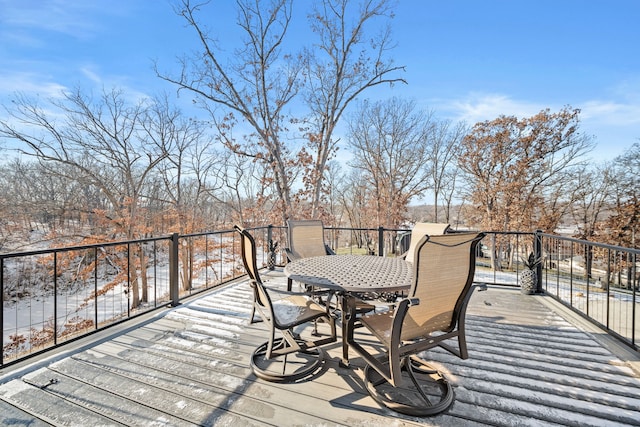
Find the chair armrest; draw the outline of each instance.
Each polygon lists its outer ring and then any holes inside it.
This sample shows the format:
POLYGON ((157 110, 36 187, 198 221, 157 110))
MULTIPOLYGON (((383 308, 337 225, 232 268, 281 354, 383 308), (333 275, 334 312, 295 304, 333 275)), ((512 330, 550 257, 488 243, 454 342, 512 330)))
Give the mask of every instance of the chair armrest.
MULTIPOLYGON (((480 292, 487 291, 487 284, 485 283, 480 283, 482 284, 477 284, 473 285, 473 288, 477 288, 479 293, 480 292)), ((472 293, 473 291, 475 289, 472 289, 472 293)))
MULTIPOLYGON (((288 262, 299 259, 301 257, 296 256, 290 249, 291 248, 284 248, 284 249, 288 262)), ((329 246, 325 244, 324 246, 327 255, 336 255, 336 254, 329 246)))
POLYGON ((312 297, 317 296, 326 295, 336 292, 324 289, 320 290, 316 290, 312 288, 301 291, 292 291, 279 289, 269 288, 269 292, 276 296, 272 299, 276 300, 287 297, 294 296, 300 296, 300 295, 312 297))
POLYGON ((391 335, 388 341, 389 349, 395 349, 399 348, 401 341, 400 337, 403 323, 410 306, 419 305, 420 301, 419 298, 404 298, 399 301, 393 314, 390 331, 391 335))
POLYGON ((287 262, 290 262, 296 259, 298 259, 297 258, 290 249, 291 248, 284 248, 285 254, 286 254, 287 262))
POLYGON ((336 255, 336 253, 326 244, 325 243, 325 248, 327 255, 336 255))
POLYGON ((396 320, 401 322, 404 317, 410 306, 419 305, 420 303, 419 298, 402 298, 396 303, 396 307, 393 316, 396 320))

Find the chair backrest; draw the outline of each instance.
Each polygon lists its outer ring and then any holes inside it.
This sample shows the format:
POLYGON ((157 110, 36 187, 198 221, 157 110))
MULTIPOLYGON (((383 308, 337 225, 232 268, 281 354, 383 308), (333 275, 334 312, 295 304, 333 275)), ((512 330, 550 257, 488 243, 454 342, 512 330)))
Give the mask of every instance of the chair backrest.
POLYGON ((241 234, 241 254, 244 266, 248 276, 249 276, 254 292, 255 301, 257 305, 268 313, 270 318, 273 318, 273 312, 271 300, 266 291, 259 275, 257 263, 256 246, 253 236, 246 230, 236 225, 234 228, 241 234))
POLYGON ((306 258, 309 257, 327 255, 327 249, 324 240, 324 227, 321 220, 288 220, 288 234, 289 250, 294 259, 306 258))
POLYGON ((423 236, 428 235, 441 235, 445 234, 449 227, 449 224, 443 223, 435 223, 417 222, 412 230, 411 238, 409 248, 407 252, 405 260, 409 262, 414 262, 414 254, 417 243, 421 240, 423 236))
POLYGON ((484 237, 484 233, 455 233, 451 234, 422 236, 415 249, 413 270, 414 276, 412 287, 409 292, 409 298, 419 298, 419 304, 409 307, 402 326, 401 339, 408 340, 427 335, 435 331, 450 332, 456 328, 461 313, 467 302, 472 285, 475 269, 475 250, 479 241, 484 237))
POLYGON ((241 255, 245 269, 251 281, 260 281, 257 264, 256 247, 255 241, 252 235, 244 229, 236 225, 234 228, 240 233, 241 239, 241 255))

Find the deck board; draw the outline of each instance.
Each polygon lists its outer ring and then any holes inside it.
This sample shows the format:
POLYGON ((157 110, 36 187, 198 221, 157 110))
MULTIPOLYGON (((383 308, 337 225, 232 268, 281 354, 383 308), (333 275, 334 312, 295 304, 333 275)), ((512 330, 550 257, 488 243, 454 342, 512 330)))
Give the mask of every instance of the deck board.
MULTIPOLYGON (((630 366, 629 361, 613 353, 590 332, 571 323, 542 296, 525 296, 514 290, 491 288, 472 297, 467 316, 467 338, 471 358, 462 360, 440 349, 431 350, 427 357, 448 376, 455 388, 456 401, 447 413, 424 419, 402 416, 380 408, 364 390, 361 377, 363 362, 356 354, 350 354, 352 368, 340 367, 341 347, 340 342, 324 347, 328 355, 322 371, 313 380, 290 384, 277 384, 255 379, 249 368, 250 353, 268 338, 264 323, 249 323, 252 293, 245 281, 210 292, 139 325, 53 362, 33 362, 33 369, 24 369, 17 378, 3 371, 5 380, 0 380, 0 423, 23 425, 198 425, 417 426, 431 425, 464 426, 567 425, 571 426, 640 425, 640 376, 630 366)), ((271 273, 267 276, 272 286, 284 287, 286 282, 280 274, 271 273)), ((366 340, 362 329, 355 335, 366 340)), ((328 325, 320 325, 321 332, 327 331, 328 325)))
POLYGON ((35 427, 48 426, 48 423, 38 418, 36 418, 31 414, 20 409, 7 402, 0 400, 0 425, 11 426, 30 426, 35 427))

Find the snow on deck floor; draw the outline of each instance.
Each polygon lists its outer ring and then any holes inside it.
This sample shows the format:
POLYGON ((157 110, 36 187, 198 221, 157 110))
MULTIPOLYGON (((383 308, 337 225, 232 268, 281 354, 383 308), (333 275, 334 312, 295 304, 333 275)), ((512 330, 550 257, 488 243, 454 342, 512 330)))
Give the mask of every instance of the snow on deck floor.
MULTIPOLYGON (((447 413, 431 418, 421 419, 402 416, 379 408, 362 388, 361 361, 354 353, 350 370, 338 365, 341 352, 339 343, 328 347, 329 358, 324 372, 313 380, 294 384, 275 384, 256 379, 249 370, 249 356, 256 346, 268 338, 262 323, 248 324, 252 295, 247 281, 216 290, 165 313, 157 319, 55 361, 24 370, 18 378, 11 378, 9 367, 2 373, 7 380, 0 384, 0 422, 4 425, 237 425, 375 426, 460 425, 529 426, 552 425, 594 426, 640 425, 640 379, 627 362, 604 347, 594 334, 578 328, 560 316, 544 296, 523 296, 516 290, 493 288, 473 295, 467 314, 467 336, 470 358, 464 361, 436 348, 426 354, 447 376, 455 387, 456 401, 447 413)), ((285 286, 284 278, 273 273, 266 276, 273 286, 285 286)))

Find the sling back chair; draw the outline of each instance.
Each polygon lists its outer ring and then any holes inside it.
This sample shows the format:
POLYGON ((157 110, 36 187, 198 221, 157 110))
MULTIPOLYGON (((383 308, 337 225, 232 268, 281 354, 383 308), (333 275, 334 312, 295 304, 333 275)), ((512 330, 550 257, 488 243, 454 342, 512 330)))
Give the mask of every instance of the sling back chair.
POLYGON ((414 252, 417 244, 424 235, 444 235, 449 229, 450 225, 446 223, 437 223, 417 222, 414 226, 411 232, 405 233, 411 235, 409 247, 407 251, 402 255, 408 263, 413 261, 414 252))
MULTIPOLYGON (((322 220, 287 220, 288 232, 288 242, 289 246, 285 249, 287 260, 291 261, 303 258, 326 255, 335 255, 335 252, 324 242, 324 228, 322 220)), ((292 280, 288 278, 287 285, 287 291, 292 291, 292 280)))
MULTIPOLYGON (((327 255, 336 255, 334 251, 324 242, 324 226, 322 220, 287 220, 289 247, 285 251, 288 261, 291 261, 303 258, 327 255)), ((365 302, 364 299, 374 299, 378 296, 370 297, 361 294, 356 305, 356 314, 366 313, 375 310, 375 305, 365 302)), ((332 292, 327 292, 328 296, 325 301, 319 300, 322 304, 329 304, 332 298, 332 292)), ((292 280, 288 277, 287 290, 291 292, 292 286, 292 280)), ((322 292, 315 292, 318 295, 322 292)))
POLYGON ((474 288, 473 281, 475 266, 475 248, 485 234, 469 233, 456 233, 436 236, 423 236, 416 245, 413 267, 414 277, 408 297, 398 302, 394 311, 364 315, 359 320, 377 339, 366 343, 352 337, 348 343, 367 363, 364 372, 365 385, 371 396, 381 405, 397 412, 415 416, 435 415, 448 409, 454 400, 453 389, 444 376, 417 354, 438 346, 463 359, 468 358, 465 334, 465 317, 467 305, 474 288), (457 349, 443 341, 455 338, 458 342, 457 349), (369 352, 365 347, 379 350, 382 345, 382 351, 369 352))
POLYGON ((257 377, 273 382, 293 382, 313 374, 321 365, 324 353, 320 346, 337 341, 335 319, 329 315, 328 309, 316 303, 307 294, 281 293, 282 298, 273 299, 260 278, 256 258, 256 244, 251 234, 239 226, 234 226, 241 236, 241 252, 243 262, 254 292, 254 308, 270 328, 270 339, 256 348, 251 357, 251 369, 257 377), (331 330, 329 337, 310 339, 302 338, 299 331, 293 329, 308 323, 314 322, 322 318, 329 326, 331 330), (276 331, 281 332, 281 337, 276 338, 276 331))
MULTIPOLYGON (((399 241, 404 240, 405 236, 409 236, 410 240, 408 249, 403 254, 399 255, 408 262, 413 263, 413 257, 416 245, 424 235, 444 235, 449 229, 450 225, 446 223, 437 223, 417 222, 411 231, 401 234, 398 238, 399 241)), ((395 293, 388 293, 381 295, 381 299, 385 299, 390 302, 396 301, 400 297, 405 295, 397 292, 395 293)))

